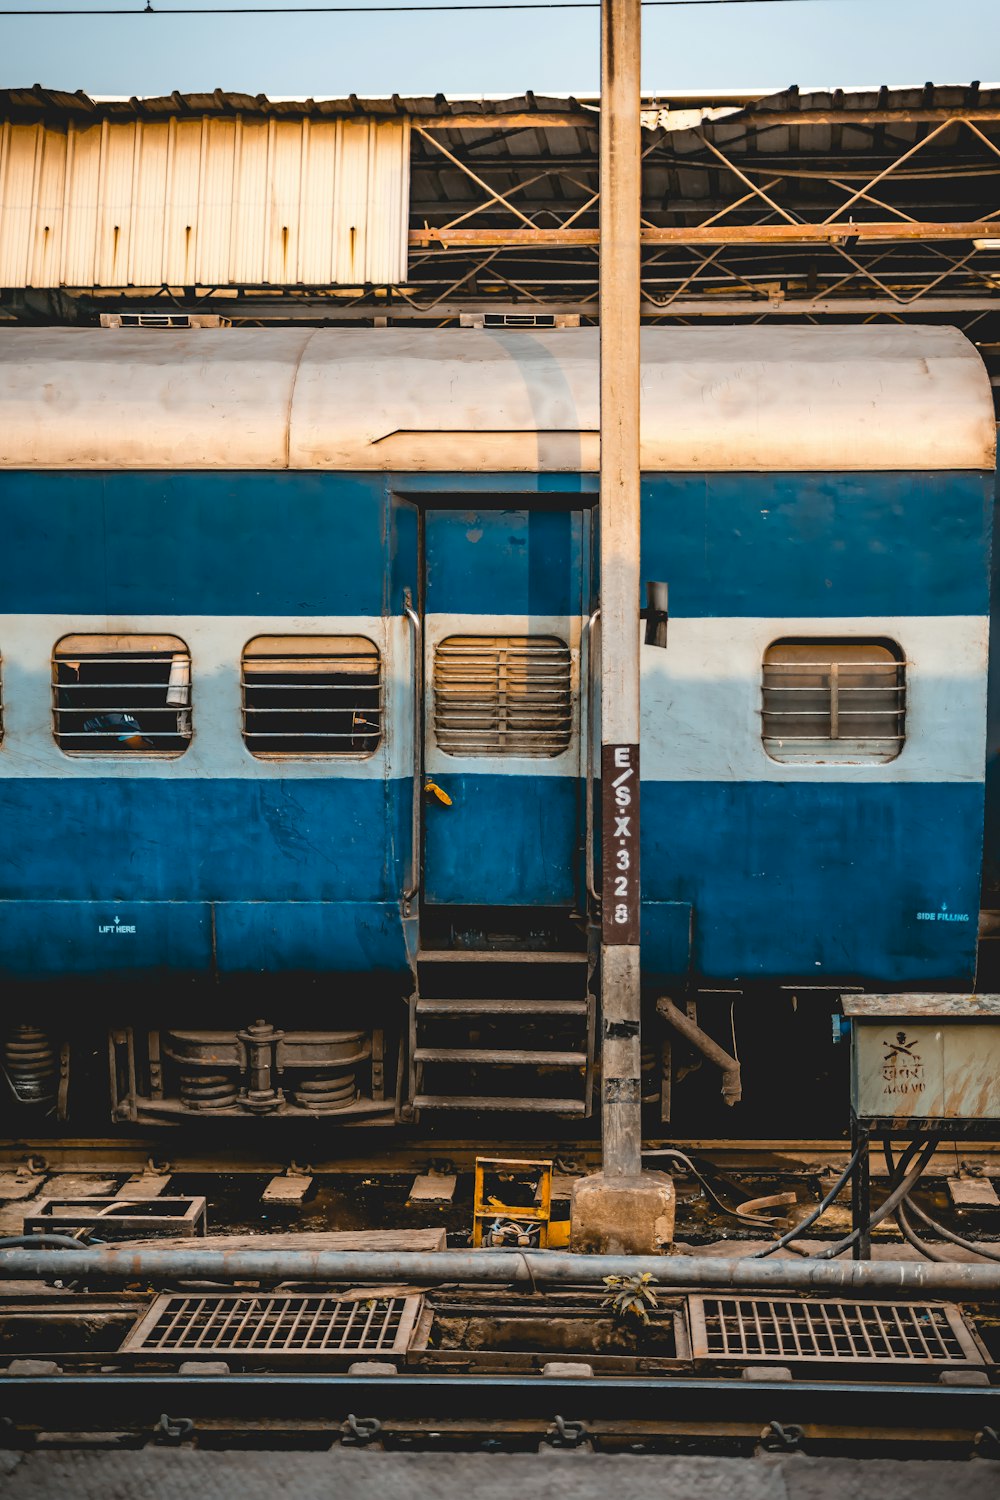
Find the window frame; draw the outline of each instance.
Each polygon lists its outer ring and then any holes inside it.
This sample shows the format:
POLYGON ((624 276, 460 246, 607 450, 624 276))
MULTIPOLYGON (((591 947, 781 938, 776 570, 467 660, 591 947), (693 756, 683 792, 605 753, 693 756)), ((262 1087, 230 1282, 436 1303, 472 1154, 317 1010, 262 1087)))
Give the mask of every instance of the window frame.
MULTIPOLYGON (((136 631, 68 631, 55 642, 50 653, 50 707, 52 736, 59 753, 72 759, 143 761, 179 759, 190 750, 195 734, 193 719, 193 662, 190 648, 184 639, 170 632, 136 631), (102 747, 66 744, 96 732, 82 729, 76 732, 63 728, 62 715, 84 714, 88 707, 77 709, 59 700, 61 695, 77 686, 98 694, 119 688, 148 693, 160 684, 73 683, 59 679, 59 667, 110 657, 123 661, 130 657, 181 662, 185 668, 177 685, 166 679, 163 705, 96 705, 89 705, 92 718, 105 713, 120 713, 135 718, 144 712, 162 715, 173 711, 178 719, 187 714, 187 731, 178 728, 168 735, 157 735, 136 719, 142 737, 170 738, 181 741, 178 745, 124 748, 120 735, 117 743, 102 747), (186 702, 169 703, 166 696, 171 692, 186 692, 186 702), (142 642, 133 649, 121 646, 122 642, 142 642), (106 649, 94 649, 94 642, 109 643, 106 649), (70 649, 74 643, 81 643, 76 651, 70 649)), ((109 740, 115 731, 106 732, 109 740)))
POLYGON ((792 766, 872 766, 892 764, 903 752, 909 739, 907 726, 910 664, 900 644, 888 636, 794 636, 774 638, 762 652, 760 672, 760 741, 765 754, 776 764, 792 766), (775 721, 798 713, 802 717, 830 719, 831 734, 823 736, 812 734, 776 734, 767 732, 775 721), (845 736, 842 720, 867 714, 885 720, 895 718, 895 734, 845 736), (826 694, 827 707, 774 708, 773 694, 826 694), (842 706, 842 695, 850 693, 852 706, 858 693, 895 694, 896 707, 866 709, 842 706), (826 683, 791 683, 784 687, 769 677, 769 670, 785 668, 788 674, 803 676, 809 667, 827 670, 826 683), (844 684, 843 669, 876 672, 884 666, 893 668, 892 678, 886 685, 866 683, 844 684), (807 648, 817 653, 830 652, 831 661, 774 661, 771 654, 782 647, 807 648), (881 658, 837 660, 833 653, 837 649, 885 653, 881 658))
MULTIPOLYGON (((355 762, 367 761, 384 752, 386 743, 385 654, 380 644, 362 632, 341 632, 321 633, 312 631, 305 634, 261 632, 248 639, 240 650, 239 667, 240 709, 240 736, 243 749, 256 760, 266 762, 302 761, 355 762), (373 677, 377 694, 378 727, 373 744, 365 749, 293 749, 275 748, 264 750, 254 748, 251 737, 260 731, 248 730, 248 715, 269 711, 256 707, 248 707, 247 697, 248 679, 247 669, 248 655, 256 643, 304 643, 314 642, 359 643, 370 648, 370 658, 374 663, 373 677)), ((273 657, 275 663, 294 659, 294 648, 273 657)), ((320 708, 320 712, 345 712, 349 709, 320 708)), ((308 712, 304 709, 291 708, 286 713, 308 712)), ((333 662, 339 658, 331 652, 328 659, 333 662)), ((339 691, 331 683, 325 691, 339 691)), ((308 652, 302 652, 302 661, 308 660, 308 652)), ((259 656, 257 661, 267 661, 267 656, 259 656)), ((319 659, 324 654, 318 651, 313 653, 319 659)), ((340 659, 347 659, 349 653, 343 652, 340 659)), ((268 738, 281 739, 282 735, 276 734, 268 738)), ((303 738, 321 738, 306 734, 303 738)), ((268 684, 279 689, 281 684, 268 684)), ((357 671, 354 676, 364 675, 357 671)))

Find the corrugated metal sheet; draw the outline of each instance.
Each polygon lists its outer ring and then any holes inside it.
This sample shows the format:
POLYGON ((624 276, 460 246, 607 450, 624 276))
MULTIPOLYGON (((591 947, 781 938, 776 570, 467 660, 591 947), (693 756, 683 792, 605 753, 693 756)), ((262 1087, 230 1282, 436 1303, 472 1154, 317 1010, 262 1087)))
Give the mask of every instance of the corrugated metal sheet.
MULTIPOLYGON (((42 329, 0 331, 0 468, 189 468, 379 470, 406 472, 581 472, 598 468, 598 330, 559 331, 202 329, 180 331, 42 329)), ((951 327, 645 328, 642 334, 642 464, 650 472, 759 471, 991 470, 996 433, 988 375, 972 343, 951 327)))
POLYGON ((409 183, 409 124, 405 121, 208 116, 120 122, 104 119, 87 126, 5 122, 0 128, 0 287, 248 286, 395 284, 406 280, 409 183))

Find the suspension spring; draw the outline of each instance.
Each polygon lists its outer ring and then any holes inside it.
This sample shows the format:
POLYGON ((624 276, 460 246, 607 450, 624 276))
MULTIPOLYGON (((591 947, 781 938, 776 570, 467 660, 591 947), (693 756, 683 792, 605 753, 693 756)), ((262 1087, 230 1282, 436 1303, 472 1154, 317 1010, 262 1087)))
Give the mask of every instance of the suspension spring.
POLYGON ((12 1026, 3 1041, 0 1056, 10 1089, 19 1105, 49 1105, 56 1099, 58 1066, 55 1049, 48 1035, 39 1028, 26 1024, 12 1026))
POLYGON ((236 1077, 224 1072, 214 1072, 199 1070, 179 1074, 179 1092, 182 1103, 188 1108, 199 1111, 208 1111, 226 1109, 236 1106, 238 1095, 238 1081, 236 1077))

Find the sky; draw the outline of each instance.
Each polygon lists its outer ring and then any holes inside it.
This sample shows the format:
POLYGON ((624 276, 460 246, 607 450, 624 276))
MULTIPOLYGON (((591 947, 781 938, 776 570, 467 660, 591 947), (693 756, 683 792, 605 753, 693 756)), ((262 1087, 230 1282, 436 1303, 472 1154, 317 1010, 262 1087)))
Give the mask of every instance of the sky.
MULTIPOLYGON (((375 13, 379 0, 344 0, 364 7, 366 14, 188 16, 141 13, 146 0, 0 0, 0 87, 41 85, 96 94, 146 94, 223 89, 290 96, 445 93, 453 95, 591 92, 599 87, 598 20, 597 10, 469 11, 420 15, 375 13), (44 9, 75 8, 90 11, 119 7, 135 13, 117 17, 40 15, 44 9), (14 7, 34 12, 17 17, 1 14, 14 7)), ((647 93, 665 95, 687 91, 778 90, 793 83, 814 88, 1000 80, 1000 0, 754 0, 750 3, 646 7, 643 24, 643 87, 647 93)), ((215 0, 219 5, 262 4, 290 10, 296 0, 215 0)), ((213 0, 162 0, 163 7, 209 5, 213 0)))

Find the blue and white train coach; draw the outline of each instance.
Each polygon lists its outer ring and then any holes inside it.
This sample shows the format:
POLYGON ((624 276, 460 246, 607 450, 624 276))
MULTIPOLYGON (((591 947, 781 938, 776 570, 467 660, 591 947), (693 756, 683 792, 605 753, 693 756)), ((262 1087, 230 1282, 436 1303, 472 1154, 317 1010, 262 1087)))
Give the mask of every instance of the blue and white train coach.
MULTIPOLYGON (((271 1117, 382 1123, 441 1110, 492 1110, 549 1120, 589 1115, 600 1004, 591 991, 597 686, 597 331, 11 330, 0 335, 0 666, 2 673, 0 956, 6 992, 2 1054, 8 1107, 63 1114, 96 1091, 120 1121, 271 1117)), ((969 987, 974 980, 982 850, 994 425, 988 380, 974 348, 952 329, 896 328, 648 330, 643 333, 643 576, 670 584, 668 649, 642 648, 642 892, 647 1097, 658 1100, 665 1048, 652 1005, 662 993, 692 1001, 726 1046, 741 1032, 747 1101, 774 1101, 766 1060, 784 1080, 821 1074, 838 987, 969 987)))

